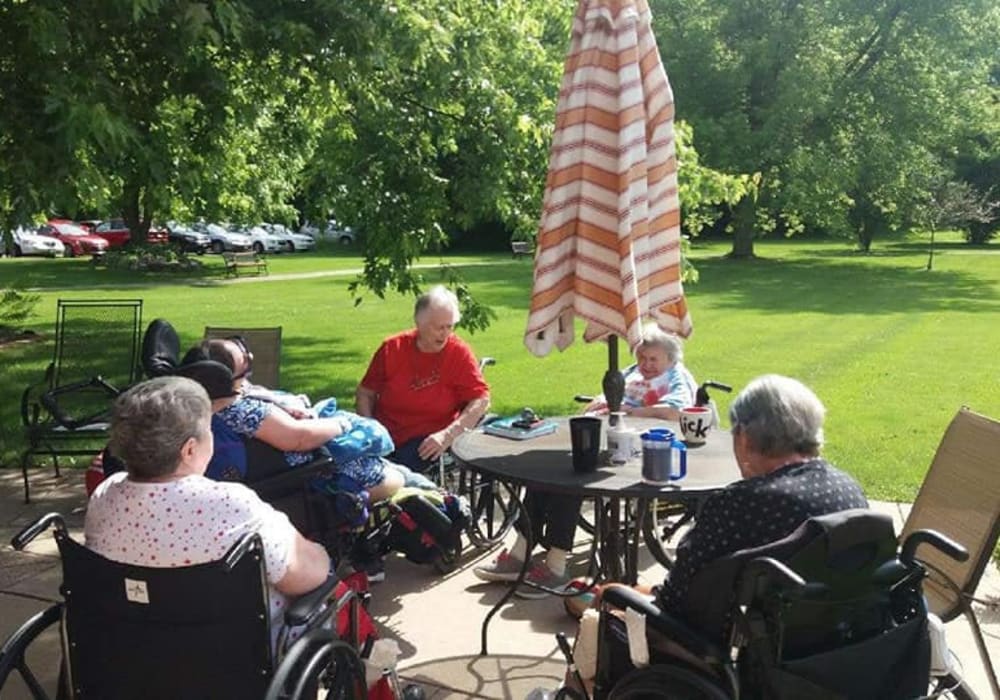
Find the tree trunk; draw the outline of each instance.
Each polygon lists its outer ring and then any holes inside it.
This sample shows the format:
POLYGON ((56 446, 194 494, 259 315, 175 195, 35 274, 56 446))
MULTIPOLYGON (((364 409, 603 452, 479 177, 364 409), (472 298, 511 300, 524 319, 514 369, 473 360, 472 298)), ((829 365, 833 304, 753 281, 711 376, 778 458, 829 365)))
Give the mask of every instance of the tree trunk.
POLYGON ((733 213, 734 233, 732 250, 729 257, 741 259, 754 257, 754 236, 756 213, 756 201, 753 195, 745 195, 736 206, 733 213))
POLYGON ((935 249, 935 230, 936 229, 932 228, 930 238, 929 254, 927 264, 925 269, 929 271, 933 269, 933 261, 935 249))
POLYGON ((869 227, 869 222, 866 220, 862 220, 858 230, 858 242, 860 250, 865 253, 869 253, 873 239, 873 236, 869 227))
POLYGON ((126 245, 130 246, 136 243, 145 242, 150 226, 150 208, 149 197, 145 188, 135 181, 127 181, 123 188, 121 214, 130 232, 130 239, 126 245))

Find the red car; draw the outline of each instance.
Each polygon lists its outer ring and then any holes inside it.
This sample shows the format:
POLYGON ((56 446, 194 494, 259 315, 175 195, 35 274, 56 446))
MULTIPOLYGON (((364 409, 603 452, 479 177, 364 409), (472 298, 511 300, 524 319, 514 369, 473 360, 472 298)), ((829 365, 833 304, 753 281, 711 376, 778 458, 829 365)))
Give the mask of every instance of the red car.
POLYGON ((62 242, 65 248, 65 257, 72 257, 80 255, 102 256, 110 246, 104 238, 89 233, 83 228, 70 220, 60 219, 50 219, 47 223, 40 226, 37 231, 37 235, 53 237, 62 242))
MULTIPOLYGON (((123 219, 118 218, 105 221, 92 221, 81 222, 81 224, 92 228, 94 234, 106 240, 111 248, 124 246, 130 239, 131 233, 123 219)), ((146 236, 147 243, 154 244, 166 244, 168 240, 168 231, 156 229, 151 227, 146 236)))

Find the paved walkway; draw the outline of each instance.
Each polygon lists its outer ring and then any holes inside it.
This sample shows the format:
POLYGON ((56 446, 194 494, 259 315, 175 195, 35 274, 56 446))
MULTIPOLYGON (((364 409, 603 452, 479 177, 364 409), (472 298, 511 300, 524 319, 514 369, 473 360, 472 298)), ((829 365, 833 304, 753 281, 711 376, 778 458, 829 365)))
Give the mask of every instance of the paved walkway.
MULTIPOLYGON (((433 700, 456 698, 496 698, 521 700, 535 687, 554 688, 562 677, 564 665, 554 639, 555 632, 575 633, 575 622, 566 616, 558 599, 520 601, 503 609, 490 624, 489 657, 478 657, 481 619, 504 591, 499 584, 482 584, 472 573, 472 567, 492 554, 468 554, 458 569, 443 578, 430 567, 416 566, 396 556, 387 560, 387 581, 374 588, 371 610, 384 634, 397 639, 402 651, 400 666, 403 676, 421 683, 433 700)), ((23 505, 20 475, 17 470, 0 470, 0 639, 5 639, 19 624, 57 599, 60 571, 51 537, 39 538, 28 553, 13 552, 7 544, 15 532, 44 512, 57 511, 65 515, 72 530, 80 532, 85 504, 81 470, 67 470, 61 481, 41 469, 32 472, 33 505, 23 505)), ((991 694, 965 621, 957 620, 947 626, 948 641, 961 660, 974 689, 983 699, 991 694)), ((1000 661, 1000 573, 991 564, 978 595, 994 604, 977 606, 993 658, 1000 661)), ((662 571, 650 557, 641 562, 642 578, 652 584, 661 579, 662 571)), ((905 504, 878 503, 874 506, 891 513, 900 525, 909 507, 905 504)), ((43 640, 42 653, 57 659, 57 639, 43 640)), ((4 692, 4 700, 26 697, 22 692, 4 692)), ((584 569, 579 555, 570 565, 584 569)), ((53 662, 49 683, 56 673, 53 662)))

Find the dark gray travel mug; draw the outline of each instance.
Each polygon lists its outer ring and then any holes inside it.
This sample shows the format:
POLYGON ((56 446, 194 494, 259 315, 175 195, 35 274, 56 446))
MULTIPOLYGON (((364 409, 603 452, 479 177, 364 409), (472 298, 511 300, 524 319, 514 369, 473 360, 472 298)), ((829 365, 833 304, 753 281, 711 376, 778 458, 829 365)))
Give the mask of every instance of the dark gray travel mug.
POLYGON ((571 418, 569 421, 571 438, 573 469, 578 472, 588 472, 593 471, 597 468, 600 449, 601 419, 596 417, 585 416, 571 418))

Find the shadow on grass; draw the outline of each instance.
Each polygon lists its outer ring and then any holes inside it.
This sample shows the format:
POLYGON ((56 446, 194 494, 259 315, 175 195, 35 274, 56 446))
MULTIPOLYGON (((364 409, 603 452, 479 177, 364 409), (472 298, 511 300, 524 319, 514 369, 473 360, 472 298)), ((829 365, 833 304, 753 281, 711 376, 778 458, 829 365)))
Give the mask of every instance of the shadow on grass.
POLYGON ((722 308, 766 310, 774 312, 815 312, 831 314, 888 314, 921 311, 953 311, 994 313, 1000 309, 1000 294, 979 275, 952 270, 936 270, 929 272, 921 268, 890 263, 873 265, 872 257, 850 252, 820 251, 809 257, 774 260, 765 258, 734 260, 723 257, 700 259, 697 264, 700 275, 699 283, 686 287, 691 296, 712 295, 713 305, 722 308))

